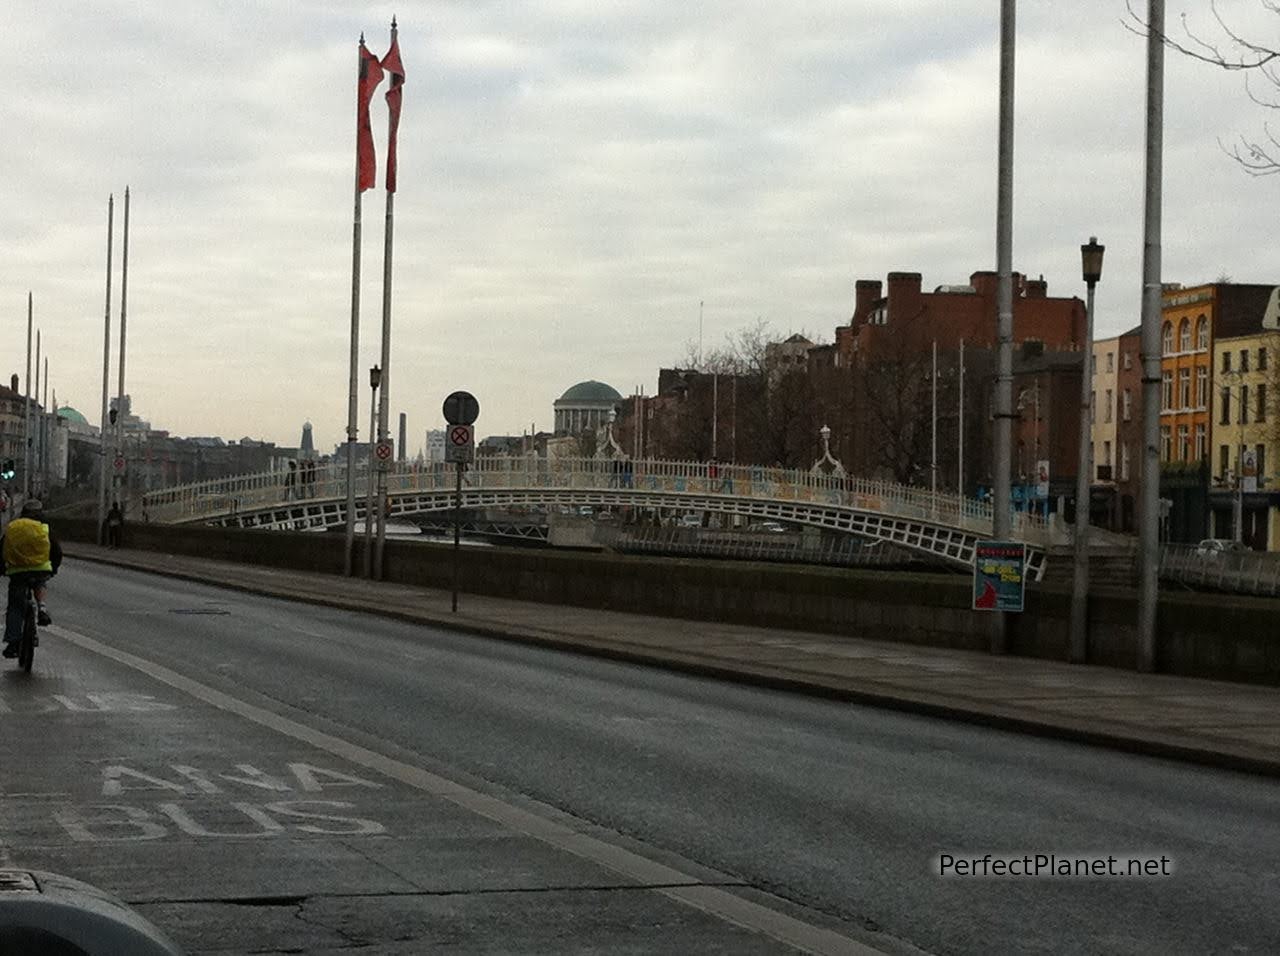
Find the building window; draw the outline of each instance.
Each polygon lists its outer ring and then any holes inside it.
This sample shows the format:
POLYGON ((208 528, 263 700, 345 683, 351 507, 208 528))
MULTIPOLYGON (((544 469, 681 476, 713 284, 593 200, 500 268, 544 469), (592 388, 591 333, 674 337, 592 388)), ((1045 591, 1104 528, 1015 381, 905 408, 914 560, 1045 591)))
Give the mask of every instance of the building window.
POLYGON ((1104 422, 1110 424, 1113 420, 1113 389, 1105 389, 1104 422))
POLYGON ((1096 391, 1091 391, 1090 396, 1090 424, 1096 423, 1096 412, 1097 408, 1096 391))
POLYGON ((1207 429, 1205 424, 1198 424, 1195 426, 1196 454, 1196 461, 1203 461, 1207 454, 1207 429))
POLYGON ((1225 425, 1230 424, 1230 413, 1231 395, 1229 387, 1223 387, 1221 391, 1221 413, 1220 424, 1225 425))
POLYGON ((1103 441, 1103 459, 1102 464, 1108 467, 1110 467, 1112 463, 1112 446, 1110 441, 1103 441))
POLYGON ((1220 445, 1220 460, 1219 475, 1221 479, 1225 480, 1228 475, 1230 466, 1229 463, 1230 450, 1228 445, 1220 445))
POLYGON ((1189 319, 1184 318, 1181 322, 1179 328, 1179 351, 1188 353, 1191 349, 1191 325, 1189 319))
POLYGON ((1090 357, 1090 375, 1096 375, 1097 367, 1097 355, 1093 353, 1090 357))
POLYGON ((1130 454, 1128 444, 1120 444, 1120 480, 1127 481, 1129 477, 1130 454))
POLYGON ((1165 322, 1163 327, 1162 340, 1162 348, 1163 354, 1167 355, 1173 353, 1173 327, 1171 322, 1165 322))
POLYGON ((1231 372, 1231 352, 1223 350, 1222 357, 1221 372, 1231 372))
POLYGON ((1263 485, 1263 479, 1266 473, 1265 468, 1265 445, 1259 442, 1256 446, 1256 473, 1259 486, 1263 485))
POLYGON ((1248 414, 1248 385, 1243 385, 1240 387, 1239 420, 1239 424, 1248 424, 1249 417, 1248 414))
POLYGON ((1123 369, 1128 370, 1131 368, 1132 360, 1131 353, 1125 352, 1122 356, 1122 365, 1123 369))
POLYGON ((1132 406, 1132 390, 1125 388, 1122 394, 1122 419, 1127 422, 1131 420, 1132 406))
POLYGON ((1209 343, 1209 328, 1207 319, 1204 315, 1200 315, 1197 321, 1197 348, 1203 350, 1207 350, 1209 343))
POLYGON ((1268 355, 1266 347, 1264 346, 1258 348, 1257 365, 1257 369, 1260 371, 1266 371, 1268 367, 1268 355))
POLYGON ((1108 352, 1106 356, 1106 370, 1109 374, 1114 371, 1114 352, 1108 352))
POLYGON ((1173 409, 1173 379, 1171 370, 1162 372, 1162 411, 1173 409))
POLYGON ((1259 383, 1256 387, 1257 402, 1256 407, 1255 421, 1260 422, 1266 421, 1266 405, 1267 387, 1265 383, 1259 383))
POLYGON ((1162 461, 1170 461, 1172 457, 1172 434, 1170 426, 1161 426, 1160 430, 1161 434, 1162 461))
POLYGON ((1181 403, 1180 407, 1186 409, 1191 407, 1191 369, 1185 368, 1180 370, 1179 375, 1179 395, 1181 403))
POLYGON ((1188 425, 1178 425, 1178 460, 1185 461, 1190 461, 1190 437, 1188 425))
POLYGON ((1249 371, 1249 349, 1240 349, 1240 371, 1243 373, 1249 371))
POLYGON ((1200 408, 1206 407, 1209 395, 1208 388, 1208 368, 1205 366, 1199 366, 1196 371, 1196 384, 1195 407, 1200 408))

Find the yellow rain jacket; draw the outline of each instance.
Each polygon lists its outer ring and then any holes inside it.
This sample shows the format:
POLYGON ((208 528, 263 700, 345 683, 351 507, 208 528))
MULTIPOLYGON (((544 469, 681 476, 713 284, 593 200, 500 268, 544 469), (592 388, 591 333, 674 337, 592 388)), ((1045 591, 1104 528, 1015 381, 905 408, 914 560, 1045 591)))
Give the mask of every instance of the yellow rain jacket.
POLYGON ((4 536, 3 556, 6 575, 28 572, 52 572, 50 533, 48 525, 30 518, 18 518, 10 523, 4 536))

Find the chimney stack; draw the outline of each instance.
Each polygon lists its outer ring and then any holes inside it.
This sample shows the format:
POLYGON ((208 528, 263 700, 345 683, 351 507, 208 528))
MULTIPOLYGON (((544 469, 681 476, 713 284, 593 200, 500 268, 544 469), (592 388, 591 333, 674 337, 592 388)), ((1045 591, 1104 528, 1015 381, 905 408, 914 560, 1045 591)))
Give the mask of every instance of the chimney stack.
POLYGON ((882 283, 878 280, 863 279, 856 282, 855 287, 855 308, 852 319, 852 324, 856 325, 865 319, 872 304, 881 297, 882 283))
POLYGON ((890 272, 887 277, 887 291, 889 318, 891 323, 899 319, 908 320, 920 311, 922 304, 922 274, 918 272, 890 272))

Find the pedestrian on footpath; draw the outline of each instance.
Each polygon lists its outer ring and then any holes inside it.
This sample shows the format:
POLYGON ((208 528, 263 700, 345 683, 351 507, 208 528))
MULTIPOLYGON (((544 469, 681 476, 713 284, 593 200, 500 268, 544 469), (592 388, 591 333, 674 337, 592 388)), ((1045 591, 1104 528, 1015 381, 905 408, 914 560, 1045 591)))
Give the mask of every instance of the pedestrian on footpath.
POLYGON ((106 518, 108 546, 112 548, 119 548, 121 545, 124 517, 118 501, 113 501, 106 518))

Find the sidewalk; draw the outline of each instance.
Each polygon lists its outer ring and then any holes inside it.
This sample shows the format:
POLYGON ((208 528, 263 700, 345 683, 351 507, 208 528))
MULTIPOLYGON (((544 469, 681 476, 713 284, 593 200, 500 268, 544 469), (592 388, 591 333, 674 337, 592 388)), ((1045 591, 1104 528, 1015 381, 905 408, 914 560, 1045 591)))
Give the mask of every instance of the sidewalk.
POLYGON ((467 632, 826 697, 869 704, 1251 772, 1280 776, 1280 689, 931 648, 887 642, 647 616, 461 594, 458 614, 451 613, 449 592, 328 575, 181 556, 72 543, 64 546, 66 555, 260 594, 370 613, 467 632))

